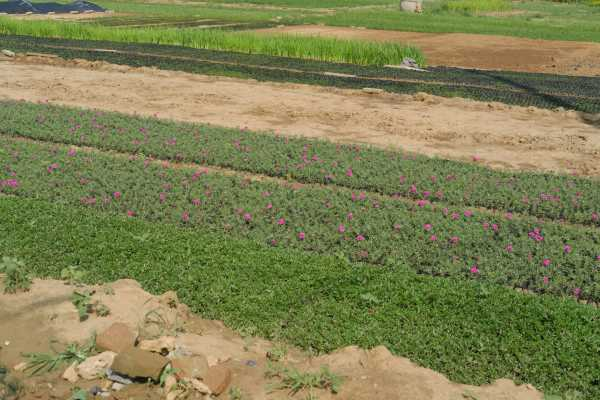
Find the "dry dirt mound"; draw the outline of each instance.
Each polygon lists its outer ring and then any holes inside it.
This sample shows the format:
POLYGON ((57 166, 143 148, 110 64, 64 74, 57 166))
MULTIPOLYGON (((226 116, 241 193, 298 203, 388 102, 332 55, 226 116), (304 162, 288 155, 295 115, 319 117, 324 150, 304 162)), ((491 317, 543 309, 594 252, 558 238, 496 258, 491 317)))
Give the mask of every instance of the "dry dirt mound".
POLYGON ((268 391, 269 384, 280 382, 284 368, 316 372, 325 365, 336 375, 344 378, 337 394, 332 394, 328 388, 313 390, 319 399, 398 399, 398 395, 411 400, 446 400, 472 398, 483 400, 518 400, 541 399, 542 395, 529 385, 519 387, 509 380, 499 380, 491 385, 476 387, 452 383, 441 374, 416 366, 407 359, 395 357, 383 346, 368 351, 349 346, 332 354, 312 358, 293 348, 284 353, 281 346, 256 338, 242 338, 224 327, 221 322, 205 320, 190 313, 171 292, 161 296, 153 296, 142 290, 136 281, 122 280, 104 286, 90 287, 77 287, 53 280, 36 280, 28 293, 0 294, 0 363, 10 367, 11 379, 19 379, 25 386, 20 399, 66 399, 74 386, 95 390, 105 398, 119 399, 161 399, 166 397, 165 389, 156 384, 134 382, 123 386, 113 384, 114 377, 153 376, 167 364, 175 368, 173 374, 166 374, 166 386, 173 388, 167 398, 174 399, 186 384, 192 398, 235 398, 229 394, 239 390, 249 399, 289 399, 289 390, 268 391), (13 369, 23 361, 22 352, 49 352, 52 339, 61 343, 86 342, 94 332, 98 333, 97 346, 106 351, 75 366, 62 365, 55 372, 31 377, 13 369), (110 314, 103 317, 91 314, 83 323, 71 299, 74 292, 94 291, 89 301, 109 307, 110 314), (268 379, 264 376, 267 370, 280 372, 268 379), (111 368, 109 378, 104 377, 107 367, 111 368), (269 357, 274 367, 267 367, 269 357), (202 391, 214 393, 211 397, 202 391), (132 346, 137 337, 137 347, 132 346))
POLYGON ((600 115, 583 115, 573 111, 555 111, 438 97, 422 94, 413 95, 375 94, 362 91, 293 84, 281 84, 112 65, 105 63, 32 56, 0 59, 0 99, 39 101, 145 115, 157 115, 162 118, 215 124, 230 127, 247 127, 252 130, 273 131, 279 134, 324 138, 339 142, 361 143, 405 150, 452 159, 469 160, 476 154, 485 165, 496 168, 554 171, 600 176, 600 115))
POLYGON ((309 25, 262 29, 257 32, 328 36, 349 39, 361 39, 373 41, 387 41, 413 44, 420 48, 425 54, 430 65, 481 69, 547 73, 586 76, 600 76, 600 44, 584 42, 540 40, 502 36, 458 33, 421 33, 309 25))

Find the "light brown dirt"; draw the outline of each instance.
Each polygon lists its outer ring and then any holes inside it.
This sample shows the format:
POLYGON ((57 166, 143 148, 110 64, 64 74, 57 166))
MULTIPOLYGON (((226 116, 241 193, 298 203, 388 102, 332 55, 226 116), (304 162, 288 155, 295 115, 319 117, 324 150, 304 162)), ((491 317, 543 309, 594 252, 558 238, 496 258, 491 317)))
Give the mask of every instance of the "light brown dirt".
POLYGON ((482 163, 492 167, 546 171, 575 172, 579 174, 600 176, 600 117, 569 112, 545 110, 484 103, 461 99, 449 99, 423 95, 368 94, 361 91, 292 84, 279 84, 148 69, 135 69, 107 64, 34 57, 22 57, 14 61, 0 62, 0 98, 33 101, 47 101, 52 103, 158 116, 162 118, 209 123, 231 127, 247 127, 253 130, 274 131, 278 134, 325 138, 339 142, 364 143, 383 147, 396 148, 453 159, 471 160, 476 155, 482 163))
POLYGON ((559 74, 587 76, 600 76, 600 43, 575 42, 571 41, 552 41, 502 36, 455 33, 421 33, 325 26, 305 25, 263 29, 256 31, 266 33, 281 33, 335 37, 347 39, 362 39, 372 41, 384 41, 415 45, 423 51, 430 66, 451 66, 478 69, 552 73, 559 74))
MULTIPOLYGON (((133 280, 122 280, 100 287, 74 287, 55 280, 36 280, 31 291, 12 295, 0 294, 0 362, 11 367, 22 361, 21 352, 49 351, 51 339, 62 343, 85 342, 94 333, 102 330, 114 322, 123 322, 136 331, 143 325, 144 315, 152 309, 174 323, 175 312, 179 315, 178 334, 189 348, 218 351, 222 364, 233 371, 232 386, 240 388, 247 398, 258 400, 290 399, 287 391, 268 392, 268 384, 275 381, 264 378, 268 353, 276 345, 263 339, 249 337, 243 338, 229 330, 220 322, 207 320, 181 311, 185 306, 172 309, 158 298, 147 293, 133 280), (79 322, 77 311, 68 298, 75 289, 96 291, 95 300, 100 300, 110 308, 111 314, 106 317, 91 316, 87 321, 79 322)), ((339 394, 333 395, 323 390, 314 390, 320 400, 396 400, 400 398, 415 400, 456 400, 468 398, 483 400, 542 400, 542 394, 529 385, 516 386, 511 380, 501 379, 490 385, 478 387, 453 383, 439 373, 417 366, 405 358, 395 357, 383 345, 367 351, 354 347, 346 347, 334 353, 314 358, 296 349, 289 348, 284 361, 288 366, 304 371, 318 370, 322 366, 326 366, 344 379, 339 394)), ((22 400, 34 399, 67 398, 73 385, 59 378, 66 365, 54 373, 28 378, 16 371, 11 374, 24 381, 26 388, 22 400)), ((162 389, 154 385, 133 384, 121 392, 113 392, 111 399, 163 399, 162 389)), ((94 385, 105 387, 105 380, 98 379, 91 381, 80 381, 75 384, 86 389, 94 385)), ((174 328, 173 324, 166 328, 174 328)))

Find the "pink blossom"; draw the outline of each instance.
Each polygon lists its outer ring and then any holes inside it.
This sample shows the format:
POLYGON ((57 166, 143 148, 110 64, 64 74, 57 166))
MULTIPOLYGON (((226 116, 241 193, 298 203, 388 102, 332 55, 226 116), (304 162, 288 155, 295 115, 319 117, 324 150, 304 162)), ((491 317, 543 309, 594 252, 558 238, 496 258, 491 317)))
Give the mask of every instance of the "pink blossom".
POLYGON ((243 216, 243 217, 246 222, 250 222, 252 219, 252 217, 250 213, 245 213, 243 216))
POLYGON ((474 265, 470 268, 470 272, 473 274, 478 274, 479 272, 478 266, 476 265, 474 265))
POLYGON ((134 217, 136 215, 134 211, 130 210, 127 211, 127 216, 132 217, 134 217))
POLYGON ((484 230, 488 230, 489 228, 489 224, 488 222, 484 222, 482 225, 484 230))
POLYGON ((512 253, 513 251, 513 246, 512 244, 508 244, 505 249, 506 249, 507 252, 512 253))
POLYGON ((431 235, 430 237, 430 241, 434 242, 437 241, 437 236, 435 235, 431 235))
POLYGON ((423 192, 423 197, 426 198, 430 197, 431 193, 432 192, 426 191, 423 192))
POLYGON ((449 212, 448 208, 443 208, 442 212, 444 216, 447 216, 449 212))
POLYGON ((120 199, 122 195, 121 192, 117 191, 116 191, 113 193, 113 197, 118 200, 119 199, 120 199))
POLYGON ((277 241, 274 239, 272 239, 270 243, 271 243, 271 246, 277 246, 277 241))
POLYGON ((266 207, 268 210, 272 209, 273 207, 272 203, 268 203, 266 207))
POLYGON ((341 223, 338 227, 338 232, 340 233, 344 233, 346 230, 345 226, 342 224, 341 223))
POLYGON ((543 283, 546 285, 550 284, 549 283, 549 277, 545 276, 543 278, 543 283))
POLYGON ((404 184, 406 180, 406 177, 404 176, 400 176, 399 180, 400 184, 404 184))
POLYGON ((596 260, 600 261, 600 256, 599 254, 596 258, 596 260))
POLYGON ((6 180, 0 181, 0 187, 6 186, 12 188, 17 188, 19 185, 18 181, 15 179, 8 179, 6 180))
POLYGON ((361 200, 361 201, 366 199, 366 194, 365 192, 361 192, 359 195, 359 200, 361 200))
POLYGON ((305 233, 303 232, 299 232, 298 235, 298 239, 302 241, 305 239, 305 233))
POLYGON ((285 225, 286 222, 284 218, 280 218, 277 222, 278 225, 285 225))
POLYGON ((427 200, 418 200, 417 203, 418 207, 422 208, 429 203, 428 202, 427 200))
POLYGON ((162 204, 166 199, 167 195, 165 192, 161 192, 159 195, 159 200, 162 204))
POLYGON ((365 239, 366 238, 362 235, 360 234, 356 236, 356 241, 364 241, 365 239))
POLYGON ((508 220, 512 220, 513 216, 513 214, 509 212, 505 214, 505 218, 508 220))
POLYGON ((451 214, 451 219, 453 220, 457 220, 459 218, 459 214, 455 212, 451 214))
POLYGON ((75 156, 77 152, 76 151, 74 148, 70 148, 67 154, 67 155, 73 157, 71 156, 75 156))
POLYGON ((197 198, 193 198, 195 199, 192 199, 192 204, 197 207, 201 205, 201 200, 197 198))
POLYGON ((460 240, 459 238, 460 237, 454 236, 450 238, 450 243, 454 244, 458 244, 460 240))
POLYGON ((184 223, 185 223, 189 222, 190 218, 190 216, 188 212, 186 211, 182 213, 181 218, 184 223))
POLYGON ((433 227, 431 224, 424 224, 423 227, 425 231, 431 231, 433 227))
POLYGON ((492 224, 492 229, 494 232, 498 232, 499 231, 499 227, 498 224, 492 224))
POLYGON ((417 193, 417 189, 416 185, 412 184, 414 185, 411 185, 409 192, 410 190, 410 193, 414 194, 417 193))
POLYGON ((51 173, 55 170, 59 168, 59 165, 56 163, 54 163, 52 164, 47 167, 47 171, 50 173, 51 173))
POLYGON ((576 288, 574 288, 573 293, 575 297, 579 297, 581 293, 581 289, 578 287, 576 288))
POLYGON ((563 249, 564 253, 568 253, 567 254, 572 252, 572 247, 569 245, 564 245, 563 249))
POLYGON ((468 218, 472 216, 473 214, 473 212, 469 210, 465 210, 467 211, 464 211, 464 216, 468 218))
POLYGON ((592 212, 592 221, 597 222, 600 220, 600 216, 599 214, 594 212, 593 214, 592 212))
POLYGON ((480 160, 480 157, 477 155, 473 155, 472 158, 473 161, 476 162, 480 160))
POLYGON ((353 176, 353 172, 351 168, 348 168, 346 172, 346 176, 351 177, 353 176))
POLYGON ((353 213, 348 213, 347 215, 347 219, 350 220, 354 219, 353 218, 353 213))
POLYGON ((394 224, 393 228, 395 229, 393 230, 399 231, 401 229, 401 225, 399 224, 394 224))
POLYGON ((551 260, 546 258, 546 259, 543 260, 542 263, 544 267, 546 267, 550 266, 551 262, 551 260))

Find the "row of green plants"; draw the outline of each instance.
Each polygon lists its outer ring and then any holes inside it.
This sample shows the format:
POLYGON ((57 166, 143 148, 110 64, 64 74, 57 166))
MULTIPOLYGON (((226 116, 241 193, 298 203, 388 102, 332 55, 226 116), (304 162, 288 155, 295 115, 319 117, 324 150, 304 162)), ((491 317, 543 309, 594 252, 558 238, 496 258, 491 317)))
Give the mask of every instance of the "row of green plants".
POLYGON ((199 229, 186 229, 170 224, 156 223, 27 198, 0 197, 0 246, 3 254, 21 259, 30 272, 40 277, 61 278, 64 269, 78 267, 87 283, 109 282, 121 278, 138 279, 145 289, 157 294, 176 289, 180 299, 206 318, 222 319, 229 326, 249 335, 257 335, 283 341, 317 352, 331 351, 346 345, 358 345, 367 348, 383 344, 396 354, 445 374, 454 381, 480 385, 501 378, 511 378, 520 383, 530 383, 547 394, 580 395, 572 398, 595 399, 600 397, 600 388, 596 382, 600 358, 595 356, 600 345, 599 310, 569 300, 543 295, 525 295, 510 289, 481 282, 436 278, 416 274, 408 267, 374 268, 364 264, 353 263, 331 256, 308 254, 288 248, 262 246, 254 241, 199 229))
POLYGON ((419 65, 425 65, 425 59, 421 51, 414 47, 390 42, 372 42, 321 37, 308 37, 292 35, 261 35, 250 32, 231 32, 215 29, 187 29, 152 27, 134 29, 121 27, 117 28, 88 23, 65 22, 50 20, 23 20, 4 17, 0 17, 0 34, 11 35, 28 35, 38 37, 48 37, 83 40, 104 40, 131 43, 146 43, 176 45, 194 48, 233 51, 242 53, 301 58, 369 65, 399 64, 406 56, 415 59, 419 65))
POLYGON ((300 249, 383 266, 410 265, 416 272, 429 275, 488 282, 540 292, 596 301, 600 300, 600 233, 598 229, 572 227, 525 218, 508 218, 502 214, 490 214, 462 207, 421 206, 392 198, 341 188, 308 187, 297 189, 281 182, 255 181, 236 176, 226 176, 193 167, 171 167, 164 162, 155 162, 143 156, 125 157, 85 151, 58 145, 34 143, 2 137, 0 162, 3 167, 0 190, 5 194, 100 210, 114 214, 215 232, 226 232, 236 237, 248 237, 267 246, 300 249))
POLYGON ((160 159, 221 167, 318 184, 338 186, 407 199, 422 207, 451 205, 457 207, 481 207, 501 211, 595 226, 600 226, 600 183, 596 180, 563 175, 497 171, 478 165, 476 159, 470 163, 451 161, 357 145, 342 145, 324 141, 257 133, 246 130, 176 122, 43 104, 6 101, 0 103, 0 116, 3 134, 65 144, 87 146, 133 154, 140 153, 160 159))
POLYGON ((473 71, 439 68, 430 73, 418 75, 414 72, 391 72, 399 70, 390 68, 356 70, 349 64, 313 64, 295 59, 233 53, 202 51, 179 46, 133 45, 111 42, 79 41, 0 35, 0 45, 17 51, 54 54, 67 59, 84 59, 138 67, 155 67, 160 69, 182 71, 191 73, 256 79, 260 81, 290 82, 351 89, 377 88, 393 93, 408 94, 422 92, 445 97, 460 97, 483 101, 493 101, 522 106, 533 106, 552 109, 560 107, 585 112, 600 112, 600 99, 597 88, 599 80, 595 78, 577 78, 567 79, 540 75, 473 71), (357 71, 359 76, 345 76, 344 70, 357 71), (377 77, 381 70, 385 78, 377 77))

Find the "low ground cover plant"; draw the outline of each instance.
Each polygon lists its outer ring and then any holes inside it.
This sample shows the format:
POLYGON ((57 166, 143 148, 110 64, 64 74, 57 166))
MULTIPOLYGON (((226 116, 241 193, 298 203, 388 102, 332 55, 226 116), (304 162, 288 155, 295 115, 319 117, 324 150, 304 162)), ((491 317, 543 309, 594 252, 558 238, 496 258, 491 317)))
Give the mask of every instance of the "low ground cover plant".
POLYGON ((594 356, 600 345, 599 309, 554 296, 523 294, 511 289, 478 281, 431 277, 417 274, 407 266, 376 268, 327 255, 310 254, 287 247, 269 247, 248 239, 202 229, 191 229, 98 211, 26 198, 0 196, 0 246, 26 262, 38 276, 58 278, 64 268, 75 264, 86 270, 87 283, 100 283, 122 278, 138 279, 145 289, 157 294, 176 289, 180 299, 205 318, 223 319, 229 327, 253 334, 285 341, 314 352, 331 351, 347 345, 357 345, 367 348, 383 344, 396 354, 445 374, 452 380, 472 384, 485 384, 502 377, 531 384, 548 394, 564 394, 575 389, 591 400, 600 396, 596 382, 600 359, 594 356), (377 298, 377 303, 364 298, 377 298))
POLYGON ((373 264, 391 266, 404 262, 419 273, 496 283, 535 291, 598 301, 600 297, 599 275, 600 271, 600 232, 595 228, 586 228, 497 213, 487 213, 465 207, 441 207, 337 187, 332 188, 311 186, 299 189, 280 182, 254 181, 241 177, 210 173, 202 168, 179 166, 175 167, 140 156, 125 157, 78 150, 63 146, 33 143, 2 137, 0 160, 5 175, 2 180, 12 182, 1 189, 5 194, 39 199, 109 212, 113 214, 229 234, 238 237, 248 237, 268 246, 298 249, 327 254, 337 254, 340 258, 365 261, 373 264))
MULTIPOLYGON (((437 204, 467 207, 483 207, 508 213, 518 213, 543 218, 600 227, 600 185, 597 180, 563 175, 497 171, 472 163, 450 161, 420 156, 400 151, 393 152, 364 146, 335 144, 330 142, 257 133, 242 129, 221 128, 210 125, 197 125, 108 113, 21 102, 1 102, 0 118, 3 122, 2 133, 52 142, 88 146, 175 161, 222 167, 291 179, 307 183, 341 186, 358 191, 367 191, 413 200, 421 207, 431 207, 437 204)), ((4 186, 9 186, 10 176, 3 179, 4 186)))

